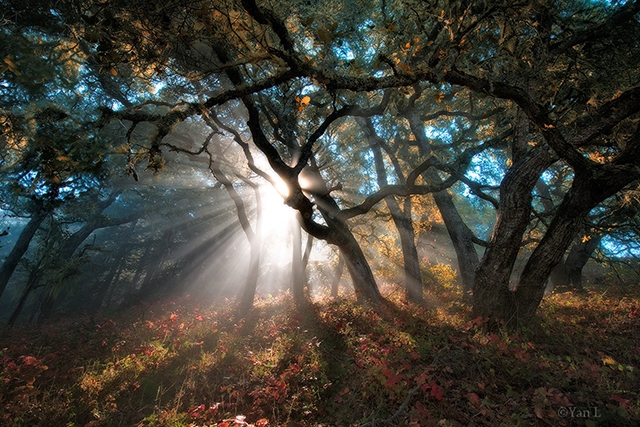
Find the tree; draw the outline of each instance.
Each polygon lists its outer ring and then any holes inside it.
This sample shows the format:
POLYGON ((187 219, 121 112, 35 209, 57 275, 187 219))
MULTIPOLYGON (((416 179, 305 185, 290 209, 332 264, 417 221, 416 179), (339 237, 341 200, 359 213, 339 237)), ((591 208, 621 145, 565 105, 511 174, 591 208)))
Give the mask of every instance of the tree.
MULTIPOLYGON (((459 180, 480 197, 492 199, 466 173, 473 158, 508 139, 506 170, 493 201, 498 212, 490 241, 475 273, 473 299, 474 315, 490 319, 490 325, 530 323, 543 296, 545 284, 554 266, 561 260, 592 210, 639 179, 640 135, 636 120, 640 108, 638 0, 618 3, 533 1, 523 4, 446 1, 436 2, 384 2, 372 10, 362 10, 347 2, 328 1, 325 7, 309 7, 305 2, 287 1, 272 5, 254 0, 206 3, 186 8, 183 0, 160 3, 90 5, 81 9, 72 1, 56 2, 54 17, 65 25, 46 24, 51 7, 20 10, 17 16, 57 37, 84 40, 95 57, 117 77, 126 69, 131 79, 147 80, 144 69, 176 86, 197 79, 204 91, 184 95, 184 100, 151 112, 136 106, 119 110, 103 109, 102 124, 122 120, 131 123, 130 130, 142 123, 152 123, 155 131, 137 150, 152 169, 161 165, 163 140, 179 122, 223 110, 239 118, 237 131, 251 133, 253 144, 290 189, 285 202, 299 212, 299 221, 307 233, 339 247, 360 298, 379 302, 381 298, 368 262, 349 226, 350 219, 368 211, 387 198, 441 192, 459 180), (407 162, 406 183, 388 183, 381 187, 359 186, 357 201, 346 201, 328 181, 330 175, 318 159, 330 129, 341 138, 355 131, 353 117, 367 118, 406 115, 406 133, 417 139, 428 121, 414 109, 442 103, 450 124, 432 131, 448 136, 438 151, 431 140, 421 153, 406 152, 398 161, 407 162), (542 174, 556 162, 563 162, 572 170, 571 184, 536 242, 514 287, 509 284, 525 233, 532 228, 534 189, 542 174), (493 103, 503 109, 479 126, 463 123, 476 113, 476 105, 493 103), (298 178, 304 169, 317 181, 316 189, 302 189, 298 178), (477 129, 481 138, 464 138, 469 129, 477 129), (408 96, 388 95, 392 89, 408 92, 408 96), (499 137, 509 127, 513 135, 499 137), (454 108, 466 99, 465 109, 454 108)), ((471 237, 459 222, 450 222, 462 253, 472 257, 471 237)), ((359 171, 373 170, 374 159, 363 157, 359 171)), ((442 193, 441 206, 451 206, 442 193)), ((339 170, 340 161, 329 165, 339 170)))

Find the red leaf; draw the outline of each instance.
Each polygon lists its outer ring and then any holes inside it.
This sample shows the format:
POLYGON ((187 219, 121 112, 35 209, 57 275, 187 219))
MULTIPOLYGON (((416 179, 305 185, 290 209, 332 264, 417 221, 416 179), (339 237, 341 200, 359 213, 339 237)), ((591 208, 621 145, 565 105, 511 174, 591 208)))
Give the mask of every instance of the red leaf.
POLYGON ((614 394, 610 399, 611 400, 613 400, 619 403, 619 404, 622 409, 626 409, 631 400, 625 399, 618 396, 614 394))
POLYGON ((469 401, 473 406, 478 407, 480 406, 480 400, 479 396, 475 393, 470 393, 466 395, 469 401))
POLYGON ((437 383, 433 382, 431 384, 431 388, 430 395, 439 401, 442 400, 443 396, 443 390, 437 383))
POLYGON ((484 318, 481 316, 479 316, 475 318, 472 323, 476 325, 482 325, 480 324, 484 323, 484 318))
POLYGON ((260 419, 255 423, 255 427, 267 427, 269 424, 268 420, 263 418, 264 419, 260 419))
POLYGON ((25 365, 30 366, 37 365, 38 363, 38 359, 32 356, 24 356, 23 359, 25 365))
POLYGON ((418 385, 422 385, 426 383, 428 378, 428 371, 424 371, 416 378, 416 382, 418 385))
POLYGON ((397 374, 393 375, 394 374, 387 376, 386 386, 389 387, 391 387, 396 384, 400 382, 402 379, 403 378, 401 374, 397 374))
POLYGON ((188 415, 193 418, 200 418, 205 409, 205 404, 200 404, 202 405, 197 405, 193 406, 188 409, 188 415))

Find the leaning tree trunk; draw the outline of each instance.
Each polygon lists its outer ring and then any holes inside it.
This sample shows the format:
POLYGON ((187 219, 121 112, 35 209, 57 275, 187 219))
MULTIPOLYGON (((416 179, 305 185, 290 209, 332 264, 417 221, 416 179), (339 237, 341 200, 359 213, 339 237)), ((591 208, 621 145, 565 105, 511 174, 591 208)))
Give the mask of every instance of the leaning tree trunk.
POLYGON ((441 192, 433 193, 434 200, 442 217, 455 250, 464 293, 464 299, 469 298, 474 289, 475 277, 475 271, 479 263, 479 258, 473 241, 474 235, 464 222, 453 202, 451 195, 446 190, 441 192))
POLYGON ((50 211, 43 209, 38 209, 33 215, 25 227, 20 234, 13 248, 0 269, 0 297, 1 297, 12 275, 25 252, 26 252, 33 237, 43 221, 48 215, 50 211))
POLYGON ((516 321, 518 326, 527 324, 533 317, 544 295, 545 286, 552 270, 556 266, 579 231, 589 212, 601 202, 622 189, 634 179, 633 174, 626 173, 625 168, 613 168, 609 170, 577 170, 571 188, 558 208, 555 216, 545 234, 527 262, 523 271, 515 293, 515 303, 511 308, 508 318, 516 321))
POLYGON ((376 283, 372 271, 360 246, 351 232, 345 225, 339 225, 331 237, 331 243, 335 244, 339 249, 345 261, 345 264, 352 279, 357 299, 360 301, 380 302, 383 300, 376 283))
POLYGON ((27 285, 22 294, 7 323, 8 327, 13 327, 24 307, 29 296, 34 290, 38 288, 38 280, 40 276, 40 272, 38 271, 41 267, 41 261, 39 261, 37 265, 33 267, 33 269, 30 273, 27 281, 27 285))

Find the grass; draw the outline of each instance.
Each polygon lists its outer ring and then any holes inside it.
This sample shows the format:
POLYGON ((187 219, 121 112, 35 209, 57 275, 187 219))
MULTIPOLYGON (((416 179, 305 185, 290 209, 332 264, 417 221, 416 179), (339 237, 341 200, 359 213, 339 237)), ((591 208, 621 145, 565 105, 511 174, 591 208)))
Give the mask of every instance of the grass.
POLYGON ((0 353, 0 424, 11 426, 258 426, 361 426, 399 425, 415 426, 637 426, 640 418, 640 289, 596 288, 585 294, 554 294, 545 299, 535 323, 522 332, 485 333, 480 322, 470 320, 470 308, 461 302, 459 293, 451 289, 433 289, 428 295, 436 308, 424 308, 402 302, 396 296, 403 294, 387 289, 391 302, 383 307, 363 307, 348 299, 329 299, 296 308, 288 294, 260 301, 245 320, 235 319, 233 303, 226 301, 205 305, 191 297, 134 308, 110 318, 69 319, 45 325, 20 327, 3 332, 0 353))

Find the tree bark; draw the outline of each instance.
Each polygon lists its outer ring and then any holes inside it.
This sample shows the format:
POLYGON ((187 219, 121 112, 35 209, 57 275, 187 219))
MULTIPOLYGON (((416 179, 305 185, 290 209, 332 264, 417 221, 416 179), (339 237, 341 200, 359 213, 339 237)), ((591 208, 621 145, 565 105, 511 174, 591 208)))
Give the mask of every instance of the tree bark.
POLYGON ((339 284, 343 273, 344 267, 345 261, 344 263, 344 258, 340 252, 338 255, 338 262, 331 285, 331 297, 337 297, 339 292, 339 284))
POLYGON ((552 286, 549 290, 558 287, 570 287, 579 291, 583 291, 582 278, 582 270, 600 243, 602 235, 592 233, 586 235, 587 240, 583 240, 581 232, 578 236, 580 240, 575 242, 571 247, 564 261, 560 261, 552 271, 550 275, 550 281, 552 286))
POLYGON ((531 213, 532 191, 542 172, 554 162, 556 158, 543 147, 532 150, 508 170, 500 186, 500 204, 489 245, 479 263, 475 277, 475 287, 473 297, 473 315, 488 319, 492 322, 509 321, 512 313, 514 302, 513 296, 510 290, 510 278, 520 247, 522 237, 529 223, 531 213))
POLYGON ((613 168, 607 171, 593 170, 577 170, 571 188, 558 208, 555 216, 545 234, 527 262, 523 271, 515 293, 515 305, 511 307, 510 318, 515 318, 519 324, 527 324, 533 316, 543 297, 546 282, 552 270, 562 258, 571 243, 580 230, 589 212, 602 201, 619 191, 635 179, 633 174, 625 173, 624 169, 613 168))
POLYGON ((405 295, 407 300, 416 303, 423 303, 423 284, 418 253, 415 241, 415 233, 411 216, 411 196, 406 197, 404 203, 404 211, 401 210, 395 198, 392 196, 385 199, 386 204, 389 209, 400 238, 401 247, 403 256, 405 283, 405 295))
MULTIPOLYGON (((403 256, 405 296, 408 301, 419 303, 423 303, 423 284, 418 254, 415 239, 415 232, 412 219, 412 201, 410 195, 404 198, 403 209, 401 209, 398 202, 394 196, 389 196, 384 199, 398 233, 403 256)), ((397 177, 400 182, 405 182, 406 180, 394 154, 377 134, 371 120, 359 120, 364 125, 373 154, 378 185, 381 189, 388 184, 387 176, 382 153, 383 146, 391 159, 394 166, 397 177)))
POLYGON ((304 291, 306 283, 303 266, 302 253, 302 235, 300 226, 297 222, 292 224, 293 245, 292 256, 292 293, 295 301, 299 303, 303 301, 305 296, 305 291, 304 291))
POLYGON ((600 244, 603 235, 597 235, 591 234, 586 241, 581 240, 574 245, 569 252, 565 261, 564 264, 568 274, 570 286, 579 291, 583 291, 582 276, 582 270, 600 244))
POLYGON ((479 263, 479 258, 473 241, 474 237, 473 233, 464 222, 453 202, 451 195, 446 190, 441 192, 433 193, 434 200, 442 217, 455 250, 464 293, 464 298, 469 299, 474 289, 475 277, 475 271, 479 263))
POLYGON ((0 297, 1 297, 20 260, 28 248, 30 243, 41 224, 48 215, 49 211, 45 209, 41 208, 36 210, 22 231, 10 253, 6 258, 0 270, 0 297))

